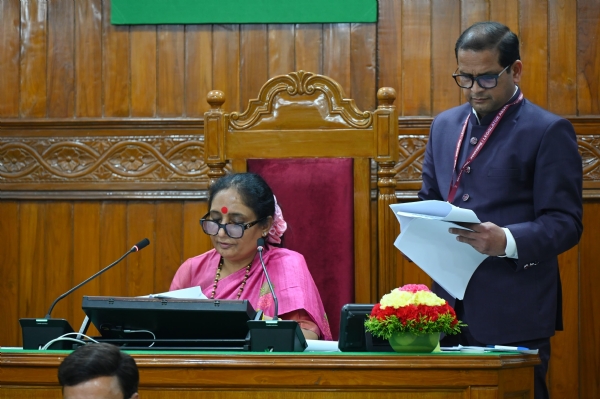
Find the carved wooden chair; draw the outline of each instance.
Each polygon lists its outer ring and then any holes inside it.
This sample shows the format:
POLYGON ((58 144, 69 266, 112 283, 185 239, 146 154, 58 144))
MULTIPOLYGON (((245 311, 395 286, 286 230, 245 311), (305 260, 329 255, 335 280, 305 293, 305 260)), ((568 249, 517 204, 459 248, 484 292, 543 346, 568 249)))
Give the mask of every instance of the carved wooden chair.
POLYGON ((205 158, 212 182, 226 174, 226 167, 238 172, 251 171, 260 174, 271 186, 282 208, 284 216, 290 227, 284 236, 284 246, 303 254, 320 291, 335 340, 338 334, 340 310, 344 303, 373 303, 379 299, 378 276, 394 267, 395 251, 393 244, 398 225, 388 205, 396 202, 393 168, 398 159, 397 116, 394 105, 395 89, 382 87, 377 94, 379 105, 374 112, 358 110, 353 100, 346 99, 340 85, 330 78, 308 72, 299 71, 269 79, 243 113, 224 113, 222 106, 225 101, 224 93, 216 90, 209 92, 207 99, 211 108, 205 115, 205 158), (378 164, 377 181, 372 176, 372 160, 378 164))

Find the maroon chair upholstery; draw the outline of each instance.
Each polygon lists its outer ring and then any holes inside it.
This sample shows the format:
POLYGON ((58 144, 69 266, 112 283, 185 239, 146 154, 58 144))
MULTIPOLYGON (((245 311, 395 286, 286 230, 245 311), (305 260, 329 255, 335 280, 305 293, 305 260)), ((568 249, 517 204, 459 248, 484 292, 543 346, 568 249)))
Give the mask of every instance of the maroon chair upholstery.
POLYGON ((284 218, 288 224, 288 229, 284 235, 283 246, 303 254, 320 293, 328 318, 334 340, 338 339, 341 307, 347 303, 354 303, 354 241, 353 160, 346 158, 313 158, 311 159, 251 159, 247 161, 248 170, 262 176, 271 187, 281 207, 284 218))

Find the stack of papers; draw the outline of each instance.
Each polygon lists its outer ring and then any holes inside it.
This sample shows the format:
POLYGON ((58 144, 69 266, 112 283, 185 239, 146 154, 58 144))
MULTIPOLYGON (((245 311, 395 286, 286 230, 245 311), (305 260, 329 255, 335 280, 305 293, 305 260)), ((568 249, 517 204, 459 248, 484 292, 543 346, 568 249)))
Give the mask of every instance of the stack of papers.
POLYGON ((440 347, 441 351, 446 352, 470 352, 474 353, 493 352, 516 352, 530 354, 538 354, 539 350, 537 349, 530 349, 522 347, 503 346, 499 345, 491 346, 467 346, 457 345, 459 346, 447 347, 440 347))
POLYGON ((475 270, 487 256, 478 252, 470 245, 456 241, 456 235, 448 233, 448 228, 465 228, 455 223, 481 223, 473 211, 457 207, 447 202, 431 200, 390 205, 401 226, 401 233, 393 244, 451 295, 456 298, 462 300, 469 281, 475 270))
POLYGON ((203 293, 199 286, 194 286, 196 287, 191 287, 183 289, 166 292, 155 294, 151 294, 145 297, 154 298, 166 298, 189 299, 208 299, 203 293))
POLYGON ((304 352, 340 352, 338 345, 338 341, 334 341, 316 340, 306 339, 307 347, 304 352))

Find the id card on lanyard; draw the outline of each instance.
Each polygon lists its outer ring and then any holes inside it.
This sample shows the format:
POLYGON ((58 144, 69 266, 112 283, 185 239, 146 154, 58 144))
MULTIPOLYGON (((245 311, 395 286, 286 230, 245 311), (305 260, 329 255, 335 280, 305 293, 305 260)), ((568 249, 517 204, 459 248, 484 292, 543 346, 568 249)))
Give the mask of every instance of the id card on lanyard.
POLYGON ((459 171, 456 180, 454 180, 454 172, 456 168, 461 147, 463 143, 467 128, 470 119, 470 115, 468 115, 463 125, 462 130, 459 136, 456 148, 455 153, 449 192, 446 201, 452 203, 454 199, 459 186, 460 181, 464 172, 478 155, 497 126, 505 114, 509 107, 522 101, 524 95, 520 93, 517 99, 511 103, 505 105, 498 113, 484 133, 482 137, 459 171))

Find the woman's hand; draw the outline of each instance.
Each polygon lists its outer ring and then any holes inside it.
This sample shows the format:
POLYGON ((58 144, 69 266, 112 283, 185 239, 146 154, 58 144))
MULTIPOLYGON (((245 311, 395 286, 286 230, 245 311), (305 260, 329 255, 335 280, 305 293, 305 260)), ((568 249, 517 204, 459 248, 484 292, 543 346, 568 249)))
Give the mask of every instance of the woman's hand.
POLYGON ((302 329, 302 332, 305 338, 308 339, 314 340, 318 340, 318 338, 317 334, 312 331, 304 329, 302 329))

